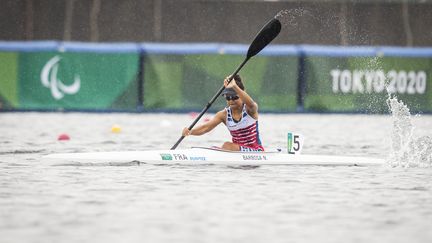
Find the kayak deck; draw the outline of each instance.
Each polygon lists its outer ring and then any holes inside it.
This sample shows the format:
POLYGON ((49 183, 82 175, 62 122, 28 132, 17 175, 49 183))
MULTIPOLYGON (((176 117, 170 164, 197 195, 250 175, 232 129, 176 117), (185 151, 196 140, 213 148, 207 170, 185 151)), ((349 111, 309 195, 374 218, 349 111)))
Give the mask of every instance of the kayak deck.
POLYGON ((49 160, 55 165, 65 164, 65 162, 84 163, 96 164, 101 163, 122 163, 139 162, 145 164, 157 164, 206 165, 210 164, 231 165, 304 165, 358 166, 379 165, 385 164, 383 159, 365 157, 322 155, 295 155, 283 153, 279 151, 271 152, 250 152, 228 151, 216 148, 194 147, 190 149, 168 150, 132 151, 110 152, 69 153, 51 154, 43 157, 43 159, 49 160))

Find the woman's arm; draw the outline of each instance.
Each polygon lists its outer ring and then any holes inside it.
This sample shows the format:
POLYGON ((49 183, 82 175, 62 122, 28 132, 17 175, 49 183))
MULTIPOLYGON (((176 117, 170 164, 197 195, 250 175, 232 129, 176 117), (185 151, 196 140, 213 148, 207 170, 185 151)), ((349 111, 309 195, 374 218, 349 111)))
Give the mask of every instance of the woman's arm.
POLYGON ((214 117, 207 122, 196 127, 190 130, 186 127, 183 130, 182 134, 183 136, 187 136, 191 135, 198 136, 202 135, 212 130, 218 125, 222 122, 224 122, 224 120, 226 116, 226 112, 227 111, 223 110, 217 113, 214 117))
POLYGON ((224 81, 224 84, 226 88, 232 88, 242 100, 246 106, 247 111, 249 115, 256 119, 258 118, 258 106, 256 102, 254 102, 254 101, 247 92, 243 91, 236 83, 235 80, 232 80, 228 85, 228 79, 227 77, 224 81))

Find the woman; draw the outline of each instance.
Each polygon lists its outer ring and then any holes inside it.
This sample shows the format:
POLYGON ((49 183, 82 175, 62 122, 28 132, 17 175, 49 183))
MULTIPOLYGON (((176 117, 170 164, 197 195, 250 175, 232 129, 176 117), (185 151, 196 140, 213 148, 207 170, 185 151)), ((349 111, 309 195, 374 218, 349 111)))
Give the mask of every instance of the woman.
POLYGON ((228 76, 224 81, 225 88, 222 94, 225 98, 228 106, 224 109, 216 113, 216 115, 209 121, 190 130, 186 126, 183 130, 182 134, 185 136, 193 135, 198 136, 202 135, 212 130, 221 123, 225 124, 230 132, 232 137, 232 142, 226 142, 222 145, 222 149, 233 151, 265 151, 261 143, 258 128, 258 106, 249 95, 245 91, 240 75, 235 75, 233 80, 228 84, 228 76))

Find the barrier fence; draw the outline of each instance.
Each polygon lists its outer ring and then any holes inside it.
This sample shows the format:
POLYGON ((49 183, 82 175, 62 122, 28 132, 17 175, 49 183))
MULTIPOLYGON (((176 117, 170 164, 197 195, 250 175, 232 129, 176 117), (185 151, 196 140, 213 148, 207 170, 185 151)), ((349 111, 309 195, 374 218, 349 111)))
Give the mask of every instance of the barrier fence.
MULTIPOLYGON (((45 41, 46 42, 0 42, 0 110, 5 111, 26 110, 113 111, 145 112, 154 111, 200 111, 208 101, 222 85, 223 78, 231 73, 243 61, 248 45, 235 44, 199 43, 166 44, 158 43, 85 43, 45 41)), ((354 112, 383 113, 387 112, 386 100, 389 94, 395 94, 406 103, 415 112, 432 112, 431 74, 432 70, 432 48, 361 47, 270 45, 250 61, 240 72, 248 92, 260 104, 260 110, 266 112, 354 112)), ((225 106, 225 101, 220 97, 210 110, 215 111, 225 106)))

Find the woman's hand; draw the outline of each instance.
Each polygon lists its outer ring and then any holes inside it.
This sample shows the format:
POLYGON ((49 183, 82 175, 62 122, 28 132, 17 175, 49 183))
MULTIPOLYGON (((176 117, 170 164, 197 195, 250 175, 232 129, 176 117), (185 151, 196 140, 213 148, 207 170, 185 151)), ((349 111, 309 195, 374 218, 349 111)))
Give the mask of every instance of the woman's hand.
POLYGON ((225 78, 224 83, 225 88, 234 88, 236 85, 237 87, 237 85, 234 79, 230 80, 232 81, 228 83, 230 76, 229 76, 225 78))
POLYGON ((185 127, 182 132, 182 136, 186 137, 187 136, 191 135, 191 131, 186 127, 185 127))

